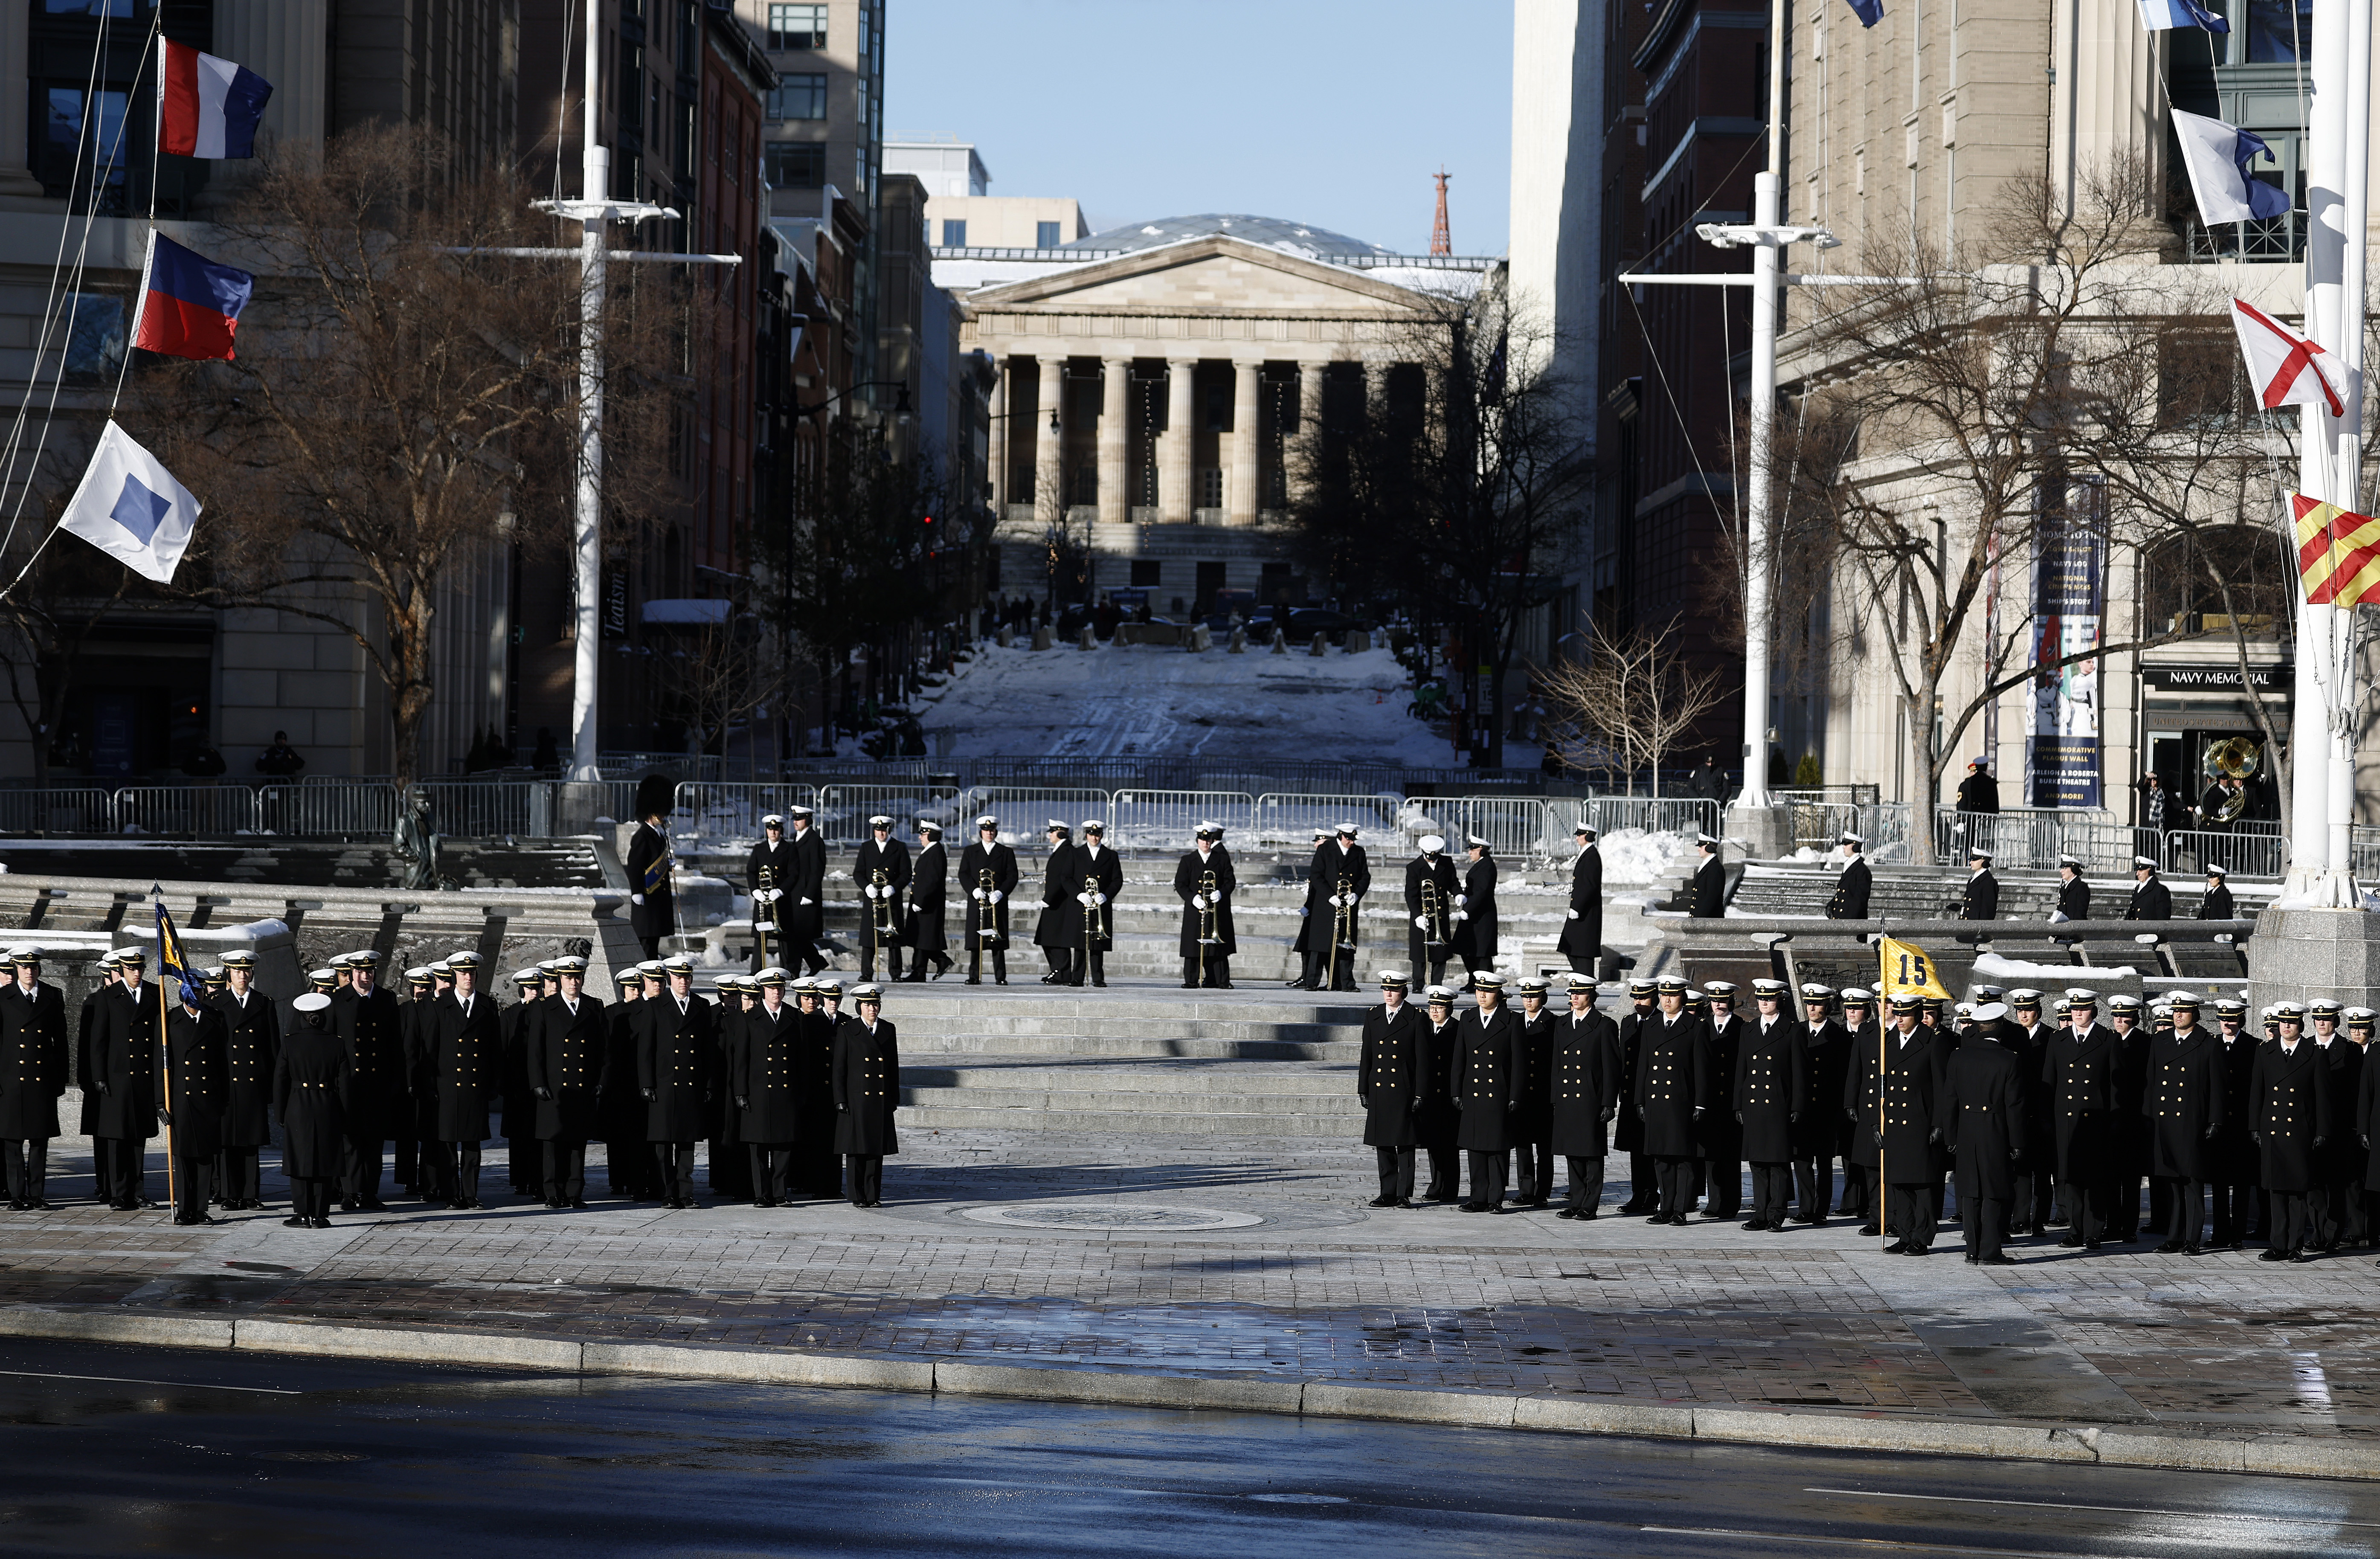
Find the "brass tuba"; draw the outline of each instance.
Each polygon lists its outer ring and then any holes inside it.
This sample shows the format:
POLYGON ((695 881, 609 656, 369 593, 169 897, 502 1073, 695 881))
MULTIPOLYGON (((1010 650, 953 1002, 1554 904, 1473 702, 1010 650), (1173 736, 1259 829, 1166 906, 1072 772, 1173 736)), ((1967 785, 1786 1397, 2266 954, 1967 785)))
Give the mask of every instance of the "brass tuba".
MULTIPOLYGON (((2244 737, 2233 737, 2208 748, 2203 761, 2203 772, 2208 779, 2242 781, 2258 771, 2261 749, 2253 739, 2244 737)), ((2207 823, 2227 825, 2237 821, 2243 813, 2249 798, 2243 784, 2237 790, 2228 790, 2224 801, 2214 816, 2202 820, 2207 823)))

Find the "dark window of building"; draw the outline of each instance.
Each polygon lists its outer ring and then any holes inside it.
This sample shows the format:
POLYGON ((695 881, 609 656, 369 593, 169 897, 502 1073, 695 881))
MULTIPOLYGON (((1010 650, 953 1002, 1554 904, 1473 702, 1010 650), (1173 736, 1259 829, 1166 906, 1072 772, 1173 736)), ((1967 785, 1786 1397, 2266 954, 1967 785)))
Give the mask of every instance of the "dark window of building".
POLYGON ((72 297, 64 365, 70 375, 93 379, 110 378, 119 373, 126 350, 125 300, 117 296, 77 292, 72 297))
POLYGON ((768 103, 768 116, 773 121, 820 120, 827 116, 827 77, 823 74, 795 74, 783 78, 780 85, 770 91, 768 103))
POLYGON ((965 220, 945 219, 941 224, 941 248, 966 248, 967 240, 966 236, 967 225, 965 220))
POLYGON ((826 48, 827 43, 827 17, 829 7, 823 4, 771 4, 768 9, 768 48, 777 51, 804 51, 826 48))
POLYGON ((1041 249, 1053 249, 1061 246, 1061 225, 1056 222, 1038 222, 1037 226, 1037 237, 1036 247, 1041 249))
POLYGON ((1205 410, 1204 424, 1206 431, 1221 432, 1229 430, 1231 419, 1231 400, 1232 387, 1221 384, 1209 384, 1202 387, 1205 410))
POLYGON ((1144 559, 1133 559, 1130 565, 1130 583, 1133 587, 1147 588, 1160 587, 1162 583, 1162 560, 1144 559))
POLYGON ((825 184, 825 148, 821 143, 770 142, 766 148, 769 182, 777 189, 820 189, 825 184))

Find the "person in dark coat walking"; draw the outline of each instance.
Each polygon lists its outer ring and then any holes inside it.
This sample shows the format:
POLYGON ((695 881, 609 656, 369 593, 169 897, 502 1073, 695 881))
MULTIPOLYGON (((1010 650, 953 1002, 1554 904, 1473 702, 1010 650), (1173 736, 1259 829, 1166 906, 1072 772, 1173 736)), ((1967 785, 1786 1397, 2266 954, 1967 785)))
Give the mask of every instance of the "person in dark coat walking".
POLYGON ((874 980, 878 954, 885 957, 888 979, 903 979, 900 942, 903 923, 900 904, 912 878, 912 862, 905 844, 893 837, 893 818, 881 813, 868 819, 870 837, 857 847, 852 879, 860 891, 862 915, 860 965, 862 980, 874 980))
POLYGON ((1465 1212, 1502 1212, 1508 1155, 1515 1141, 1515 1119, 1523 1104, 1524 1083, 1519 1017, 1502 1003, 1503 976, 1488 969, 1474 977, 1476 1007, 1459 1017, 1452 1096, 1462 1114, 1457 1144, 1465 1154, 1469 1197, 1460 1205, 1465 1212))
MULTIPOLYGON (((2258 1154, 2251 1131, 2251 1081, 2261 1038, 2246 1030, 2247 1004, 2233 996, 2216 1001, 2216 1040, 2223 1102, 2221 1122, 2210 1149, 2209 1178, 2214 1247, 2221 1250, 2240 1248, 2256 1221, 2258 1154)), ((2367 1078, 2374 1069, 2367 1066, 2367 1078)))
POLYGON ((538 1110, 528 1060, 536 1026, 541 1019, 547 994, 547 973, 543 968, 530 967, 516 971, 513 977, 517 989, 517 1001, 501 1013, 501 1040, 503 1061, 502 1122, 506 1141, 508 1181, 515 1193, 540 1196, 544 1184, 542 1142, 537 1134, 538 1110))
POLYGON ((1845 1110, 1860 1128, 1854 1139, 1853 1160, 1871 1171, 1885 1198, 1876 1210, 1883 1219, 1861 1230, 1871 1236, 1881 1230, 1895 1236, 1887 1253, 1921 1256, 1930 1249, 1938 1222, 1944 1160, 1939 1149, 1936 1091, 1939 1069, 1933 1033, 1919 1023, 1921 999, 1912 993, 1891 997, 1891 1025, 1877 1041, 1858 1044, 1846 1081, 1845 1110))
POLYGON ((697 1141, 703 1137, 719 1062, 718 1013, 712 1004, 691 991, 692 963, 683 955, 662 961, 668 988, 657 1000, 647 999, 652 1010, 646 1020, 638 1059, 638 1086, 647 1106, 647 1134, 659 1165, 667 1206, 674 1210, 698 1206, 693 1188, 697 1141))
POLYGON ((1755 1015, 1742 1025, 1736 1047, 1730 1095, 1742 1158, 1750 1163, 1753 1187, 1752 1216, 1742 1225, 1748 1231, 1783 1232, 1794 1188, 1792 1169, 1799 1124, 1808 1109, 1811 1097, 1807 1029, 1786 1010, 1790 989, 1783 980, 1765 979, 1753 981, 1755 1015))
POLYGON ((274 1090, 280 1035, 279 1011, 274 1003, 253 989, 255 953, 247 949, 233 949, 224 956, 225 989, 208 1002, 224 1018, 226 1065, 221 1133, 222 1147, 215 1171, 215 1194, 225 1210, 261 1209, 259 1151, 272 1141, 271 1107, 274 1090))
POLYGON ((1512 1200, 1520 1206, 1543 1208, 1550 1204, 1553 1182, 1553 1154, 1550 1145, 1549 1100, 1551 1082, 1551 1049, 1556 1020, 1546 1010, 1550 981, 1535 976, 1517 980, 1523 1078, 1520 1107, 1513 1119, 1513 1149, 1518 1173, 1512 1180, 1512 1200))
POLYGON ((1641 1051, 1642 1026, 1658 1017, 1656 985, 1651 980, 1633 980, 1628 990, 1632 1009, 1617 1020, 1616 1030, 1621 1066, 1620 1102, 1613 1136, 1616 1150, 1629 1156, 1630 1195, 1617 1211, 1622 1215, 1643 1215, 1659 1204, 1652 1155, 1645 1151, 1643 1117, 1634 1102, 1641 1051))
POLYGON ((2194 995, 2183 991, 2173 997, 2174 1029, 2153 1039, 2143 1112, 2149 1124, 2150 1175, 2166 1183, 2166 1204, 2171 1215, 2159 1253, 2201 1255, 2205 1206, 2204 1188, 2215 1166, 2215 1143, 2223 1125, 2224 1090, 2219 1041, 2197 1022, 2201 1005, 2194 995))
MULTIPOLYGON (((1972 1027, 1942 1066, 1937 1115, 1953 1165, 1969 1264, 2016 1264, 2001 1248, 2010 1210, 2017 1190, 2014 1166, 2024 1152, 2021 1125, 2024 1105, 2022 1058, 1998 1041, 2010 1031, 2003 1005, 1994 1002, 1976 1007, 1972 1027)), ((1933 1043, 1949 1043, 1948 1035, 1933 1043)))
POLYGON ((156 1207, 146 1191, 145 1159, 148 1140, 155 1135, 160 1100, 156 1066, 159 1005, 156 991, 140 979, 145 956, 139 948, 124 948, 113 955, 117 983, 106 989, 93 1012, 91 1051, 99 1098, 90 1135, 106 1140, 109 1178, 103 1194, 114 1211, 133 1211, 156 1207))
POLYGON ((540 1192, 548 1209, 584 1208, 586 1147, 599 1130, 602 1095, 610 1059, 608 1019, 603 1001, 585 992, 588 960, 574 954, 553 962, 554 993, 542 1002, 539 1020, 530 1028, 527 1060, 529 1088, 535 1101, 534 1133, 542 1149, 540 1192))
POLYGON ((1700 1144, 1697 1189, 1703 1196, 1703 1215, 1712 1219, 1735 1219, 1742 1213, 1743 1183, 1742 1136, 1734 1098, 1738 1053, 1749 1018, 1736 1010, 1737 988, 1731 981, 1712 980, 1706 989, 1707 1010, 1704 1016, 1709 1030, 1711 1070, 1707 1113, 1702 1117, 1697 1134, 1700 1144))
POLYGON ((1307 870, 1307 890, 1301 931, 1304 943, 1299 985, 1309 990, 1355 990, 1354 964, 1360 943, 1360 907, 1371 885, 1367 856, 1359 843, 1356 824, 1344 822, 1325 838, 1318 839, 1307 870), (1342 919, 1347 929, 1344 946, 1338 933, 1342 919))
POLYGON ((2203 920, 2223 920, 2236 918, 2233 895, 2228 885, 2228 878, 2224 868, 2217 864, 2206 868, 2206 887, 2196 918, 2203 920))
POLYGON ((797 873, 793 846, 784 838, 784 816, 771 812, 761 818, 763 836, 749 851, 747 866, 747 891, 752 900, 752 918, 756 931, 751 966, 754 971, 782 956, 793 962, 799 962, 799 952, 785 953, 782 906, 792 901, 786 896, 797 873))
POLYGON ((2136 856, 2133 863, 2135 883, 2123 920, 2159 921, 2173 919, 2170 893, 2158 876, 2156 860, 2147 856, 2136 856))
POLYGON ((1075 958, 1070 982, 1079 988, 1087 980, 1094 988, 1106 988, 1104 957, 1113 945, 1114 900, 1123 887, 1123 874, 1120 855, 1105 844, 1103 822, 1094 819, 1082 823, 1083 839, 1075 850, 1075 875, 1063 916, 1075 931, 1075 958))
POLYGON ((482 1147, 491 1134, 489 1102, 502 1097, 502 1016, 493 998, 475 990, 480 959, 475 952, 452 953, 445 961, 454 977, 454 988, 434 999, 428 1017, 423 1072, 433 1105, 439 1183, 448 1188, 448 1205, 456 1210, 482 1209, 480 1189, 482 1147))
POLYGON ((1591 980, 1581 980, 1568 986, 1569 1013, 1552 1019, 1548 1118, 1548 1147, 1564 1161, 1568 1193, 1557 1217, 1585 1221, 1598 1216, 1603 1189, 1605 1159, 1610 1145, 1609 1127, 1617 1114, 1623 1085, 1618 1030, 1611 1019, 1595 1009, 1597 988, 1591 980))
POLYGON ((2320 1151, 2328 1144, 2325 1129, 2332 1113, 2327 1094, 2329 1069, 2313 1043, 2303 1036, 2304 1010, 2297 1003, 2277 1004, 2277 1037, 2259 1048, 2251 1072, 2250 1119, 2260 1154, 2259 1182, 2273 1200, 2267 1248, 2260 1260, 2313 1261, 2308 1196, 2318 1181, 2320 1151))
POLYGON ((1727 895, 1723 860, 1723 844, 1720 838, 1703 833, 1697 837, 1698 859, 1692 877, 1689 892, 1689 915, 1693 918, 1724 918, 1727 895))
POLYGON ((787 835, 791 879, 779 884, 784 895, 776 904, 781 940, 781 956, 789 968, 797 961, 812 975, 827 968, 827 960, 818 948, 825 939, 824 915, 826 848, 810 807, 795 805, 787 809, 791 830, 787 835))
POLYGON ((661 939, 674 934, 676 929, 673 880, 673 857, 666 827, 667 803, 657 799, 649 781, 639 786, 638 824, 631 837, 624 865, 628 878, 632 930, 648 959, 659 956, 661 939))
POLYGON ((2082 873, 2082 863, 2077 857, 2061 855, 2058 866, 2059 883, 2056 906, 2050 918, 2053 923, 2086 921, 2090 919, 2091 889, 2082 873))
POLYGON ((1572 971, 1592 980, 1598 974, 1602 945, 1602 863, 1595 829, 1582 822, 1572 832, 1577 852, 1572 861, 1570 900, 1556 947, 1572 971))
POLYGON ((1963 887, 1959 903, 1949 907, 1956 919, 1971 921, 1989 921, 1998 919, 1998 883, 1991 871, 1992 856, 1980 848, 1972 848, 1969 853, 1970 877, 1963 887))
POLYGON ((26 946, 9 952, 15 978, 0 988, 0 1155, 4 1155, 8 1205, 15 1211, 50 1210, 46 1196, 47 1152, 50 1142, 60 1133, 56 1104, 68 1082, 68 1053, 63 996, 55 986, 40 980, 41 956, 37 947, 26 946))
POLYGON ((1444 853, 1445 840, 1435 834, 1417 840, 1419 853, 1406 866, 1403 895, 1406 913, 1413 929, 1408 932, 1408 949, 1415 980, 1426 979, 1427 985, 1441 984, 1456 934, 1455 900, 1460 891, 1455 866, 1444 853))
POLYGON ((1835 1159, 1840 1148, 1841 1122, 1834 1102, 1841 1097, 1844 1075, 1850 1061, 1850 1035, 1832 1013, 1834 992, 1821 982, 1804 982, 1802 993, 1805 1101, 1791 1133, 1795 1206, 1794 1222, 1822 1226, 1833 1199, 1835 1159))
MULTIPOLYGON (((1328 922, 1333 911, 1328 904, 1329 894, 1309 874, 1305 900, 1299 907, 1299 925, 1290 949, 1298 961, 1299 974, 1283 983, 1290 989, 1313 989, 1314 954, 1327 950, 1328 922)), ((1330 837, 1328 829, 1318 825, 1312 830, 1312 848, 1318 853, 1330 837)))
POLYGON ((1475 976, 1494 967, 1499 937, 1496 890, 1499 872, 1488 840, 1473 834, 1465 842, 1469 863, 1455 900, 1452 951, 1463 959, 1466 975, 1475 976))
POLYGON ((220 1014, 205 1005, 198 992, 185 988, 167 1009, 160 1064, 164 1070, 162 1119, 166 1124, 174 1165, 175 1224, 184 1225, 220 1224, 208 1211, 217 1157, 223 1147, 222 1118, 226 1091, 225 1026, 220 1014))
POLYGON ((1846 832, 1837 841, 1844 861, 1841 877, 1827 907, 1827 918, 1837 920, 1864 920, 1868 918, 1872 882, 1872 871, 1864 855, 1864 839, 1861 834, 1846 832))
POLYGON ((1658 984, 1658 1011, 1639 1026, 1634 1098, 1643 1125, 1645 1151, 1652 1156, 1661 1201, 1647 1223, 1684 1226, 1692 1201, 1694 1167, 1699 1152, 1698 1128, 1714 1093, 1709 1025, 1684 1010, 1687 988, 1683 979, 1665 978, 1658 984))
POLYGON ((754 1206, 770 1209, 793 1200, 795 1145, 800 1135, 803 1083, 801 1013, 783 1000, 791 978, 789 970, 771 966, 755 977, 762 993, 760 1004, 747 1014, 739 1070, 730 1080, 742 1112, 743 1134, 749 1157, 754 1206))
POLYGON ((2068 992, 2070 1024, 2052 1033, 2041 1066, 2051 1094, 2050 1116, 2056 1173, 2069 1229, 2060 1243, 2067 1248, 2098 1248, 2106 1235, 2113 1200, 2118 1144, 2128 1124, 2119 1116, 2125 1052, 2114 1028, 2097 1021, 2097 993, 2079 989, 2068 992))
POLYGON ((344 1101, 351 1093, 347 1047, 332 1029, 332 998, 311 991, 295 998, 293 1023, 278 1047, 273 1072, 272 1110, 281 1123, 283 1138, 282 1163, 292 1188, 292 1215, 283 1221, 287 1227, 328 1228, 332 1186, 346 1183, 350 1135, 344 1101))
POLYGON ((1183 987, 1231 988, 1229 960, 1237 949, 1231 906, 1235 879, 1231 854, 1221 843, 1222 829, 1210 822, 1201 822, 1196 832, 1196 846, 1179 859, 1172 889, 1184 905, 1178 945, 1184 967, 1183 987))
POLYGON ((1409 980, 1402 970, 1388 969, 1379 976, 1382 1002, 1366 1012, 1362 1031, 1356 1091, 1365 1112, 1364 1144, 1374 1147, 1380 1190, 1368 1205, 1375 1208, 1405 1207, 1413 1205, 1424 1088, 1422 1030, 1427 1026, 1418 1011, 1408 1003, 1409 980))
POLYGON ((1427 1157, 1430 1175, 1423 1200, 1441 1204, 1461 1200, 1462 1166, 1458 1144, 1462 1115, 1454 1093, 1454 1081, 1463 1033, 1453 1017, 1453 991, 1442 985, 1431 985, 1425 993, 1427 1012, 1416 1041, 1420 1051, 1416 1131, 1417 1146, 1427 1157))
POLYGON ((2315 1184, 2309 1191, 2310 1248, 2320 1253, 2334 1251, 2355 1236, 2360 1220, 2362 1191, 2367 1159, 2355 1135, 2354 1116, 2365 1058, 2363 1048, 2340 1031, 2343 1006, 2336 999, 2322 998, 2308 1005, 2312 1040, 2325 1066, 2326 1115, 2321 1130, 2326 1141, 2315 1158, 2315 1184))
POLYGON ((929 961, 934 966, 933 979, 939 980, 953 968, 944 920, 949 883, 950 859, 942 844, 941 824, 922 818, 917 823, 917 848, 914 857, 906 907, 900 921, 913 955, 907 980, 915 983, 926 980, 929 961))
POLYGON ((980 984, 983 956, 990 952, 996 984, 1006 985, 1005 955, 1009 938, 1009 897, 1020 878, 1014 849, 998 840, 998 819, 988 814, 975 820, 978 838, 963 851, 959 865, 959 887, 967 897, 965 940, 970 960, 966 984, 980 984))
POLYGON ((1071 840, 1071 826, 1054 819, 1046 825, 1045 841, 1049 845, 1040 909, 1037 918, 1034 941, 1042 950, 1050 967, 1040 981, 1048 985, 1073 984, 1073 954, 1081 938, 1081 907, 1075 902, 1082 873, 1076 865, 1077 851, 1071 840))
POLYGON ((897 1032, 893 1024, 881 1018, 881 989, 866 982, 853 987, 856 1018, 836 1028, 832 1054, 832 1096, 836 1112, 834 1148, 844 1156, 851 1205, 871 1209, 881 1204, 883 1158, 899 1153, 895 1119, 901 1085, 897 1032))

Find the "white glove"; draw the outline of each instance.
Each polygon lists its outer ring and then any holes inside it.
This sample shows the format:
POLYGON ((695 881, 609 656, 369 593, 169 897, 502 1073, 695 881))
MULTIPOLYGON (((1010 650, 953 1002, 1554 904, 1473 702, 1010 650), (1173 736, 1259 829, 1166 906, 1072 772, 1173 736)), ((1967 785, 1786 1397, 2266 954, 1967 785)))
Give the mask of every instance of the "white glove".
POLYGON ((1453 913, 1453 919, 1458 921, 1468 920, 1467 911, 1458 908, 1453 913))
POLYGON ((1075 895, 1076 901, 1087 907, 1093 905, 1096 901, 1096 895, 1088 891, 1075 895))
POLYGON ((878 896, 878 889, 873 883, 863 886, 864 895, 871 899, 878 896))
POLYGON ((1574 908, 1567 910, 1567 919, 1574 920, 1579 918, 1579 912, 1574 908))
POLYGON ((2061 910, 2054 910, 2049 920, 2052 924, 2066 922, 2070 918, 2061 910))
POLYGON ((998 890, 991 890, 989 895, 989 901, 995 904, 1004 899, 1004 892, 998 890))
POLYGON ((1460 893, 1454 895, 1452 902, 1456 907, 1460 908, 1467 904, 1467 895, 1460 893))
POLYGON ((1109 901, 1109 895, 1102 894, 1092 895, 1094 902, 1099 905, 1106 905, 1109 901))
POLYGON ((809 897, 805 897, 799 900, 800 906, 806 907, 813 905, 815 901, 809 897))
POLYGON ((971 891, 971 896, 978 902, 986 900, 987 895, 986 890, 979 888, 971 891))
POLYGON ((1414 920, 1415 926, 1427 932, 1430 929, 1429 918, 1425 915, 1417 915, 1414 920))
POLYGON ((645 903, 645 896, 641 894, 631 894, 631 905, 641 906, 645 903))
POLYGON ((1210 901, 1208 895, 1204 894, 1194 895, 1192 902, 1194 908, 1204 909, 1209 907, 1210 901))

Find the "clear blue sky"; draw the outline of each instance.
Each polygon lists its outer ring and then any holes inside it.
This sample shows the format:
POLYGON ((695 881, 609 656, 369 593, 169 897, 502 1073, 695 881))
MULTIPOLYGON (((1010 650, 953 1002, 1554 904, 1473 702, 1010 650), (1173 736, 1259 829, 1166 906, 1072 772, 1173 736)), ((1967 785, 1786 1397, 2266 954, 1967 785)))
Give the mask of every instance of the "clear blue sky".
POLYGON ((893 138, 953 137, 972 141, 992 175, 991 194, 1075 196, 1096 229, 1167 215, 1237 211, 1317 225, 1402 251, 1427 251, 1433 211, 1433 171, 1450 172, 1451 226, 1457 253, 1500 254, 1507 244, 1512 21, 1507 0, 888 0, 885 128, 893 138))

